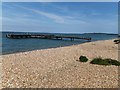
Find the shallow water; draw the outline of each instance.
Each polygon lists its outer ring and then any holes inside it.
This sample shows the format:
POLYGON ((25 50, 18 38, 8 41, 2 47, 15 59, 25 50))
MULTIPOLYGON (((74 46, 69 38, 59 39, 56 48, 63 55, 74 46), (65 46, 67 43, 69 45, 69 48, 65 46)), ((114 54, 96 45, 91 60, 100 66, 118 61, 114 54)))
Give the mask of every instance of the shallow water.
MULTIPOLYGON (((42 49, 53 48, 66 46, 79 44, 87 42, 86 40, 76 40, 72 41, 68 39, 58 40, 42 39, 12 39, 6 38, 6 34, 13 33, 13 32, 2 32, 2 37, 1 36, 0 38, 2 38, 2 53, 3 55, 5 54, 9 54, 19 52, 21 52, 35 50, 42 49)), ((56 33, 52 33, 55 35, 73 36, 87 37, 91 37, 92 39, 92 41, 102 40, 106 40, 110 39, 117 38, 117 35, 115 34, 97 34, 93 33, 81 34, 66 34, 56 33)), ((14 32, 15 35, 16 34, 26 34, 22 32, 19 33, 14 32)), ((43 34, 49 34, 47 33, 42 33, 43 34)), ((37 34, 41 34, 41 33, 37 33, 37 34)), ((32 34, 34 33, 29 33, 32 34)))

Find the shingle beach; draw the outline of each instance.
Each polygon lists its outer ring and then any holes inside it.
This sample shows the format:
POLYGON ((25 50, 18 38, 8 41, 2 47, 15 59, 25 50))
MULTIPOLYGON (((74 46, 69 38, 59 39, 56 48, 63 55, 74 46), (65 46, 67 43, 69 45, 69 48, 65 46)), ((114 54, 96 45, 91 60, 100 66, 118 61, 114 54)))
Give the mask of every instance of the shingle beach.
POLYGON ((118 66, 110 65, 111 66, 96 65, 90 64, 90 61, 94 58, 99 57, 106 58, 110 58, 118 60, 118 45, 113 42, 113 40, 105 40, 103 41, 90 42, 86 43, 77 45, 63 47, 48 49, 39 50, 24 52, 6 55, 2 55, 2 75, 3 73, 2 82, 2 87, 7 88, 26 88, 24 87, 31 88, 118 88, 118 66), (85 63, 77 61, 81 55, 86 55, 89 59, 89 61, 85 63))

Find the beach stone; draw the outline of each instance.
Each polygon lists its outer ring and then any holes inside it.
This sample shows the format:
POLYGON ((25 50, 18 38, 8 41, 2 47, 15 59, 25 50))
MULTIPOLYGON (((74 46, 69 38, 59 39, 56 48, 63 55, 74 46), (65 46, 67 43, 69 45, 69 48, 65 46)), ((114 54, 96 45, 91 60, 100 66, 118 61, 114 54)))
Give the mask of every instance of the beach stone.
POLYGON ((113 40, 106 40, 104 41, 99 41, 86 43, 78 45, 69 46, 57 48, 30 51, 26 52, 7 55, 2 55, 3 61, 2 60, 3 70, 2 85, 5 89, 5 87, 16 88, 14 87, 25 88, 74 88, 117 88, 118 86, 118 66, 112 66, 92 65, 89 63, 93 58, 101 56, 103 58, 111 58, 117 60, 118 56, 118 46, 114 44, 113 40), (84 63, 83 63, 76 61, 81 55, 84 55, 89 58, 88 62, 84 63))

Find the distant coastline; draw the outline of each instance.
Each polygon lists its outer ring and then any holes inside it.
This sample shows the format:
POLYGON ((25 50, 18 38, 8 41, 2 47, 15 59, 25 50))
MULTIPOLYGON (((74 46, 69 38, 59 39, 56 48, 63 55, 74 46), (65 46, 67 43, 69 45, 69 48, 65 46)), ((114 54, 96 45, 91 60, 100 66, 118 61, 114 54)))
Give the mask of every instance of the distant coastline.
POLYGON ((95 32, 89 33, 58 33, 52 32, 54 33, 46 32, 28 32, 24 31, 26 32, 22 32, 10 31, 0 31, 2 33, 42 33, 55 34, 101 34, 114 35, 120 35, 116 33, 93 33, 95 32))

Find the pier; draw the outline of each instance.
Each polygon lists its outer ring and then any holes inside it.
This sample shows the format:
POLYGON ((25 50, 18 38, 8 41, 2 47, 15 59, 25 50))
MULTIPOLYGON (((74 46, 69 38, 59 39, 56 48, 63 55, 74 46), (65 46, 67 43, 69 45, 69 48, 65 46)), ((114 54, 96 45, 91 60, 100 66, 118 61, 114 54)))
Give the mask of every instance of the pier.
POLYGON ((81 39, 91 41, 91 38, 82 37, 74 36, 62 36, 54 35, 50 35, 36 34, 31 34, 25 35, 11 34, 7 34, 6 36, 7 38, 16 39, 20 39, 33 38, 46 39, 54 39, 58 40, 69 39, 72 41, 76 39, 81 39))

